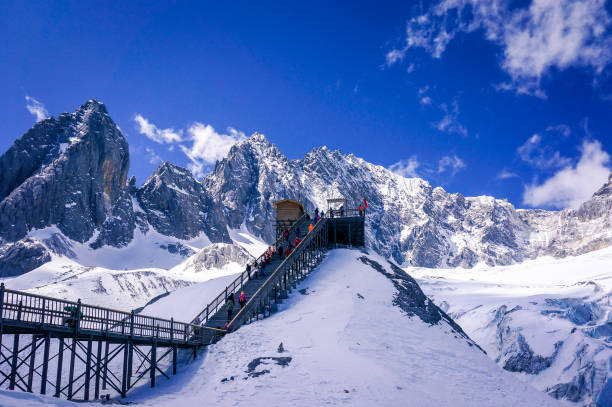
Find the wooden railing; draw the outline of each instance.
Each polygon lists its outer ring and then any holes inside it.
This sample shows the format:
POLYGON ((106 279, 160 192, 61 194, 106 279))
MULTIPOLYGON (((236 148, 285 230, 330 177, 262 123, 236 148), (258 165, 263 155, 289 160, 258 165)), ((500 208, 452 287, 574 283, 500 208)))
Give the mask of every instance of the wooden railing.
POLYGON ((74 302, 8 289, 1 283, 0 288, 0 314, 3 324, 9 323, 34 329, 62 331, 77 337, 84 335, 102 334, 108 337, 125 337, 163 341, 187 345, 198 345, 207 344, 217 341, 226 331, 192 324, 148 316, 85 304, 80 301, 74 302))
MULTIPOLYGON (((249 280, 249 276, 246 270, 245 270, 234 280, 195 317, 191 322, 194 324, 201 324, 207 322, 219 309, 225 305, 225 302, 229 294, 234 293, 239 291, 245 283, 249 280)), ((296 226, 309 216, 304 213, 289 229, 289 233, 292 233, 296 226)), ((284 238, 280 237, 271 246, 278 247, 284 238)), ((255 264, 259 263, 263 259, 265 252, 256 259, 255 264)), ((255 269, 252 269, 251 273, 256 273, 255 269)))
POLYGON ((360 211, 358 208, 348 208, 350 209, 336 210, 328 210, 328 212, 324 214, 326 218, 333 218, 352 217, 365 216, 365 209, 360 211))
POLYGON ((287 271, 296 264, 301 255, 308 250, 319 250, 327 245, 326 229, 327 218, 323 218, 314 225, 313 229, 309 232, 295 249, 284 260, 251 297, 245 305, 235 316, 229 324, 232 330, 239 328, 254 313, 260 312, 257 308, 261 306, 264 298, 269 298, 271 292, 276 285, 280 283, 287 271))

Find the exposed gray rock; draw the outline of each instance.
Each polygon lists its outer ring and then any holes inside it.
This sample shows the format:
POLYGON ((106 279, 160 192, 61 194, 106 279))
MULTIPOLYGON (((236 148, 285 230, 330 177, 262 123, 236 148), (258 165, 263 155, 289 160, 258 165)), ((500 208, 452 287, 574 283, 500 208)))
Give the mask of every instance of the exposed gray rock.
POLYGON ((44 245, 51 251, 56 254, 65 256, 71 258, 75 258, 76 256, 72 249, 72 243, 64 236, 60 233, 54 233, 48 238, 43 240, 44 245))
POLYGON ((190 257, 196 253, 191 247, 186 246, 179 242, 175 243, 163 244, 158 247, 166 250, 172 254, 178 254, 183 257, 190 257))
POLYGON ((219 269, 231 263, 236 263, 244 266, 249 262, 253 261, 254 257, 249 254, 245 249, 237 245, 231 244, 217 243, 208 246, 202 249, 184 263, 178 266, 183 269, 189 269, 195 271, 196 273, 211 269, 219 269))
POLYGON ((509 371, 516 372, 522 372, 530 374, 538 374, 543 370, 549 368, 556 357, 563 342, 558 342, 554 344, 555 349, 552 355, 546 356, 536 355, 526 342, 524 336, 518 332, 516 342, 513 342, 511 348, 506 350, 506 355, 511 354, 504 363, 503 368, 509 371))
POLYGON ((26 238, 19 241, 0 246, 0 278, 17 276, 34 269, 51 260, 51 255, 45 246, 30 238, 26 238))
POLYGON ((431 325, 438 324, 442 321, 446 322, 451 328, 456 333, 465 339, 469 346, 475 346, 483 352, 487 353, 472 340, 454 320, 432 302, 422 291, 417 282, 404 271, 394 264, 389 261, 390 271, 379 263, 366 256, 360 256, 359 260, 390 279, 396 288, 397 292, 393 300, 393 304, 399 307, 409 316, 417 316, 424 322, 431 325))
POLYGON ((104 222, 112 206, 122 194, 129 165, 128 146, 123 136, 108 114, 104 104, 90 100, 72 114, 65 113, 56 118, 52 118, 39 122, 0 157, 0 167, 3 173, 0 183, 0 236, 9 241, 15 241, 24 237, 30 230, 55 225, 69 238, 79 242, 86 242, 93 234, 94 230, 104 222))
POLYGON ((220 208, 215 205, 211 196, 199 182, 195 180, 189 171, 164 161, 137 192, 138 201, 145 212, 149 223, 160 233, 182 239, 190 239, 204 233, 214 242, 231 242, 227 232, 225 220, 220 208))
POLYGON ((586 362, 578 375, 574 377, 572 381, 558 384, 547 390, 548 394, 558 399, 565 399, 574 402, 578 402, 587 399, 598 400, 595 402, 589 403, 588 406, 598 407, 609 406, 612 399, 609 394, 603 393, 604 388, 609 380, 607 379, 608 371, 607 367, 591 362, 586 362))

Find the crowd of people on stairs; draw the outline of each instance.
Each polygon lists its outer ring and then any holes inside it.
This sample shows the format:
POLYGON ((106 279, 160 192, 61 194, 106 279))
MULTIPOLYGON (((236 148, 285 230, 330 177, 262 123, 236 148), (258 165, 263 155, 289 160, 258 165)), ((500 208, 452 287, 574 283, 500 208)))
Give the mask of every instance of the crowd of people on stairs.
MULTIPOLYGON (((284 230, 282 234, 283 242, 279 242, 278 246, 270 246, 262 256, 258 262, 257 260, 252 264, 247 262, 246 270, 248 281, 252 278, 265 278, 265 266, 271 263, 273 257, 277 255, 281 261, 290 255, 293 249, 298 247, 302 241, 300 228, 297 226, 295 232, 296 238, 290 243, 290 233, 288 229, 284 230), (252 276, 251 274, 252 270, 256 273, 252 276)), ((234 293, 230 293, 226 299, 225 305, 227 312, 227 322, 224 327, 225 330, 230 331, 232 327, 228 324, 231 321, 235 304, 235 298, 234 293)), ((308 217, 311 221, 308 227, 308 233, 312 232, 318 222, 325 217, 325 213, 316 207, 313 218, 308 217)), ((247 297, 243 290, 237 298, 241 309, 247 304, 247 297)), ((365 210, 368 206, 365 197, 359 207, 359 216, 365 216, 365 210)), ((334 217, 334 211, 340 216, 344 216, 344 205, 337 211, 329 210, 329 217, 334 217)))

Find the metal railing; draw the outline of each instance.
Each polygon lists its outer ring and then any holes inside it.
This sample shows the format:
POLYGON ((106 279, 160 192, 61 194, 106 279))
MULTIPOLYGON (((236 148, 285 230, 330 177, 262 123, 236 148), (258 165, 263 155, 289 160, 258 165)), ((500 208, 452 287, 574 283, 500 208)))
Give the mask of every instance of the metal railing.
POLYGON ((114 336, 156 340, 188 345, 195 345, 208 344, 217 340, 223 335, 225 331, 213 328, 199 326, 194 324, 159 318, 85 304, 80 301, 74 302, 8 289, 1 283, 0 288, 0 315, 3 324, 10 323, 34 329, 63 331, 76 337, 84 335, 102 334, 108 337, 114 336))
MULTIPOLYGON (((225 302, 229 294, 237 292, 242 288, 245 283, 249 281, 249 273, 245 270, 234 280, 215 298, 192 320, 192 324, 201 324, 206 322, 219 311, 221 307, 225 306, 225 302)), ((289 233, 292 233, 296 226, 302 222, 303 220, 308 218, 308 216, 305 212, 289 229, 289 233)), ((271 246, 278 247, 283 240, 282 235, 271 246)), ((255 264, 259 263, 264 258, 265 252, 255 260, 255 264)), ((251 273, 256 273, 255 269, 251 269, 251 273)))
POLYGON ((253 312, 258 312, 257 308, 260 307, 262 299, 268 296, 273 287, 280 283, 284 275, 291 267, 295 265, 301 254, 310 249, 319 249, 326 245, 327 239, 324 235, 327 232, 325 226, 328 218, 324 218, 315 223, 313 229, 309 232, 295 249, 283 261, 251 297, 244 306, 228 324, 234 330, 241 326, 253 312))
POLYGON ((361 211, 357 208, 348 208, 350 209, 336 210, 329 210, 325 214, 325 218, 333 218, 352 217, 365 216, 366 210, 367 209, 365 209, 361 211))

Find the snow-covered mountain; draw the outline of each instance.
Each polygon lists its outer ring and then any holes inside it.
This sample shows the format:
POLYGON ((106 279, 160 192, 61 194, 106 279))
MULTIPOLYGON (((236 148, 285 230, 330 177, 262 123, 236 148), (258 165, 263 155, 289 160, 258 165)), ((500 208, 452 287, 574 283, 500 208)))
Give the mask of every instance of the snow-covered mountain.
POLYGON ((469 270, 446 270, 409 267, 405 270, 416 277, 423 290, 476 340, 500 366, 556 398, 573 401, 582 406, 612 406, 612 308, 610 302, 612 291, 612 247, 579 256, 562 259, 543 257, 517 265, 496 267, 479 266, 469 270))
POLYGON ((507 201, 484 196, 465 197, 458 193, 452 194, 419 178, 405 178, 357 157, 323 147, 312 149, 303 159, 289 160, 262 135, 256 134, 232 147, 226 158, 218 162, 202 182, 195 180, 187 170, 164 162, 139 189, 134 179, 126 180, 129 161, 127 143, 102 103, 90 100, 74 112, 39 122, 0 157, 0 276, 18 275, 33 269, 50 260, 53 254, 68 256, 88 266, 100 265, 83 263, 70 247, 80 243, 94 250, 106 247, 126 248, 152 233, 157 236, 154 248, 178 256, 176 263, 194 253, 192 242, 231 242, 232 231, 243 230, 266 241, 272 241, 273 201, 289 197, 302 201, 308 210, 326 209, 326 198, 344 196, 356 207, 365 195, 369 203, 366 234, 369 247, 401 264, 431 267, 472 267, 480 262, 492 265, 507 265, 544 255, 563 256, 580 254, 610 245, 612 241, 612 179, 577 210, 552 211, 517 210, 507 201), (41 240, 36 230, 51 227, 60 231, 41 240))
POLYGON ((480 262, 495 265, 511 264, 546 254, 557 256, 574 255, 610 245, 612 241, 612 179, 589 201, 576 211, 517 210, 507 201, 485 196, 467 198, 458 193, 450 194, 440 187, 433 188, 427 181, 417 178, 405 178, 350 154, 346 155, 323 147, 314 149, 301 160, 289 160, 263 136, 256 134, 247 140, 234 146, 226 156, 202 182, 228 213, 228 224, 234 228, 244 222, 252 233, 271 239, 272 235, 271 221, 274 217, 272 202, 277 199, 290 197, 304 202, 307 209, 326 208, 326 199, 341 196, 348 198, 351 205, 357 206, 364 196, 368 198, 367 239, 368 245, 380 253, 402 264, 410 264, 428 267, 471 267, 480 262))

